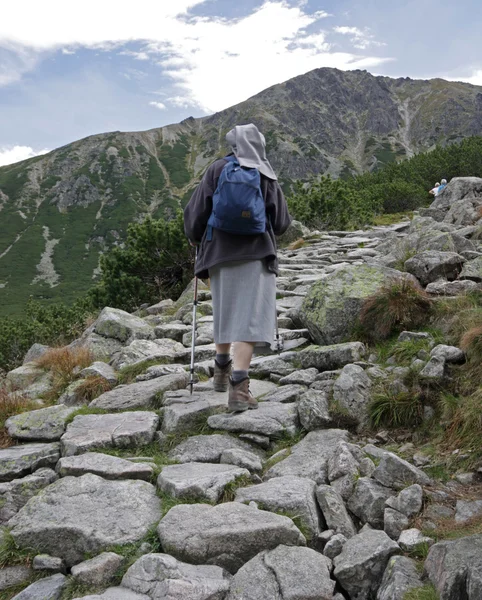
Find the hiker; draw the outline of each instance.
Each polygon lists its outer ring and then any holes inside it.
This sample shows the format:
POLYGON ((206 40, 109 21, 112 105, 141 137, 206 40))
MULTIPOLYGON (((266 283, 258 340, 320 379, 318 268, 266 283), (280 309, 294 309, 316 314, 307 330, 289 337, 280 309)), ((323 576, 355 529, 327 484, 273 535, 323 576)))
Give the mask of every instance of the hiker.
POLYGON ((275 236, 285 232, 291 221, 286 201, 266 154, 264 137, 254 124, 235 126, 225 137, 233 152, 222 159, 216 160, 207 170, 201 182, 194 192, 184 211, 185 232, 192 245, 199 245, 195 274, 202 279, 210 278, 213 308, 215 350, 214 389, 219 392, 229 390, 228 409, 234 412, 257 408, 257 402, 250 392, 248 371, 255 346, 267 346, 273 342, 276 315, 276 277, 278 273, 277 251, 275 236), (229 357, 233 342, 233 360, 229 357))
POLYGON ((440 184, 438 181, 430 191, 429 189, 429 194, 436 196, 437 196, 438 190, 440 186, 440 184))
POLYGON ((446 179, 442 179, 439 187, 436 194, 434 195, 438 196, 443 190, 447 185, 447 181, 446 179))

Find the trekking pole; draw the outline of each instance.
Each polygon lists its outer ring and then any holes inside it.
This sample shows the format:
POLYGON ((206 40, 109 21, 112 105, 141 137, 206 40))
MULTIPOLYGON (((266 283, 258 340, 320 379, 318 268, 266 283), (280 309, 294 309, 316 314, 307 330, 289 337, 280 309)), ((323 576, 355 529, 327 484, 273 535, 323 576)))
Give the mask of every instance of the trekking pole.
MULTIPOLYGON (((194 291, 192 323, 193 323, 192 332, 191 358, 190 371, 190 394, 192 395, 193 391, 194 379, 194 365, 195 351, 196 329, 196 311, 197 307, 198 285, 198 279, 195 274, 194 287, 194 291)), ((198 250, 196 245, 195 254, 195 261, 194 265, 196 269, 197 256, 198 250)))

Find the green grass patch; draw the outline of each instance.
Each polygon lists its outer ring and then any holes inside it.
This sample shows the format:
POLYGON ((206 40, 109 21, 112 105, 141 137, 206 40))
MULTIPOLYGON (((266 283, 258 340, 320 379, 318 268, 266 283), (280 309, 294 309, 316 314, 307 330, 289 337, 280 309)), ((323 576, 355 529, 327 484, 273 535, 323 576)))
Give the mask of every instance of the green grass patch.
POLYGON ((109 412, 108 410, 96 407, 82 406, 77 409, 68 416, 65 421, 66 426, 73 421, 75 417, 85 415, 93 415, 91 414, 99 415, 108 414, 109 412))
POLYGON ((162 450, 158 442, 152 442, 145 445, 133 448, 94 448, 89 451, 93 452, 97 452, 121 458, 147 457, 153 460, 156 466, 154 470, 153 478, 154 482, 164 466, 174 464, 176 464, 176 461, 171 460, 168 456, 166 452, 162 450))
POLYGON ((39 553, 35 548, 29 547, 25 548, 18 546, 9 530, 4 530, 0 544, 0 569, 7 566, 20 565, 30 566, 33 559, 39 553))
POLYGON ((439 600, 439 596, 433 585, 430 583, 425 585, 422 587, 418 587, 410 590, 404 595, 403 600, 439 600))
POLYGON ((175 506, 183 504, 197 504, 201 503, 206 504, 211 504, 206 500, 201 500, 193 499, 188 497, 176 498, 158 489, 157 494, 161 501, 162 518, 169 512, 169 510, 175 506))
POLYGON ((118 384, 128 384, 134 382, 137 376, 145 373, 149 367, 157 365, 161 365, 170 364, 171 361, 167 358, 154 358, 138 362, 134 364, 126 366, 119 370, 118 375, 118 384))
POLYGON ((228 502, 234 501, 237 489, 250 486, 252 483, 251 477, 248 475, 241 475, 231 482, 226 485, 224 489, 221 497, 219 502, 223 503, 228 502))

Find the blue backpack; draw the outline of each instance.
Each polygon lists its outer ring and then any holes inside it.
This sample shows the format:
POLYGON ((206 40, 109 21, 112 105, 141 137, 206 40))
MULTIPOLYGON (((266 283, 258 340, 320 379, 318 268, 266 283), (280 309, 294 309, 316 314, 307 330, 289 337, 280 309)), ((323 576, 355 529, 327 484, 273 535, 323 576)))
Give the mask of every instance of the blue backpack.
POLYGON ((235 235, 253 235, 262 233, 266 231, 266 210, 264 198, 260 187, 261 179, 259 171, 255 168, 247 168, 241 167, 235 156, 226 156, 227 163, 221 172, 216 190, 213 196, 213 209, 208 222, 207 240, 212 240, 212 229, 215 228, 235 235))

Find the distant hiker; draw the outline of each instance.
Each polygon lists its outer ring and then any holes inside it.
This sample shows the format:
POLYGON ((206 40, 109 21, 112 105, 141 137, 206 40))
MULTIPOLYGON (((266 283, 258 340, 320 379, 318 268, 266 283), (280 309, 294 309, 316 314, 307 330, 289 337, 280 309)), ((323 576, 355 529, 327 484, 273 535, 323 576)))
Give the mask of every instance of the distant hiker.
POLYGON ((438 189, 436 194, 435 194, 436 196, 440 194, 447 185, 447 181, 446 179, 442 179, 441 182, 441 184, 438 189))
POLYGON ((431 194, 435 196, 437 196, 438 190, 440 186, 440 183, 437 182, 431 190, 429 190, 429 194, 431 194))
POLYGON ((275 236, 285 232, 291 221, 286 202, 276 176, 266 156, 264 137, 254 124, 237 126, 226 135, 226 142, 234 151, 224 158, 216 160, 207 170, 201 182, 194 192, 184 211, 185 232, 190 242, 199 245, 195 273, 202 279, 210 278, 213 307, 214 331, 216 354, 214 373, 214 389, 219 392, 229 388, 228 409, 235 412, 257 408, 257 402, 250 392, 248 371, 255 346, 272 345, 276 315, 276 277, 278 273, 277 250, 275 236), (233 342, 233 362, 229 356, 233 342))

